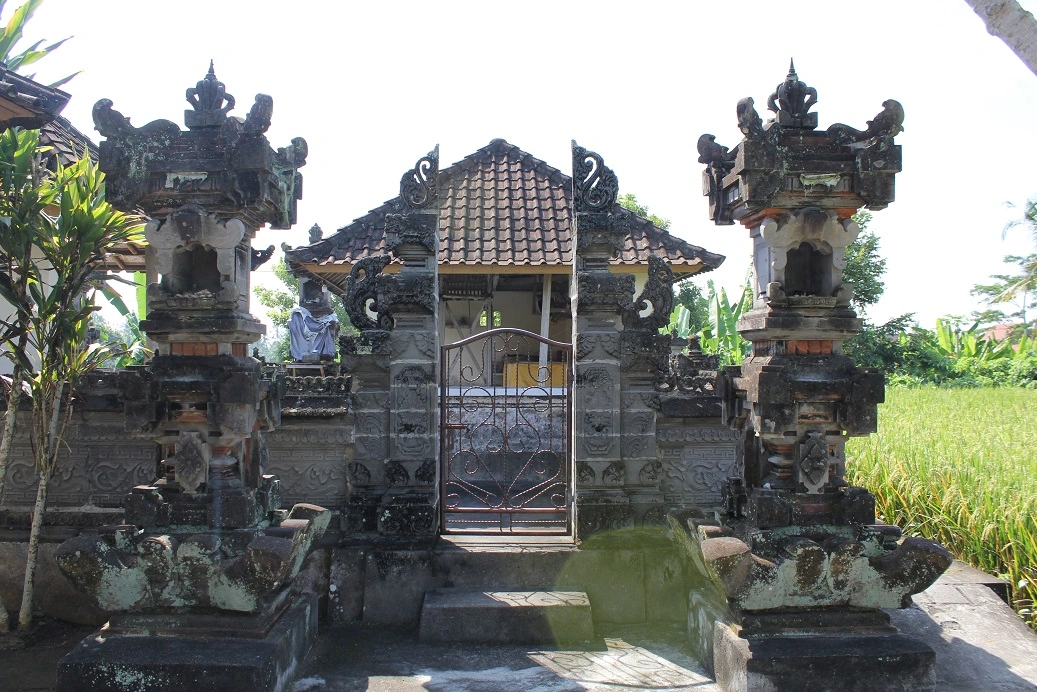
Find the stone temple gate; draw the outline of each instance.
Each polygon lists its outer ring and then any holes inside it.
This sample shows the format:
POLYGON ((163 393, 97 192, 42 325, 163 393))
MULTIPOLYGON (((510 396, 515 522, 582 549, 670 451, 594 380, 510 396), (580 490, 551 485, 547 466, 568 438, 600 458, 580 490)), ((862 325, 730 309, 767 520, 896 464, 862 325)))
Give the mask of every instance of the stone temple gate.
MULTIPOLYGON (((187 131, 167 120, 136 128, 104 99, 93 110, 112 202, 149 214, 147 260, 158 274, 147 290, 149 314, 141 326, 158 345, 148 364, 80 382, 68 449, 51 484, 50 543, 44 546, 39 607, 55 616, 109 626, 83 642, 59 666, 59 689, 124 689, 128 670, 149 689, 172 689, 188 675, 197 689, 282 689, 316 632, 316 622, 418 623, 424 640, 585 640, 612 624, 681 623, 704 665, 726 689, 796 689, 806 671, 822 680, 845 660, 898 660, 896 670, 859 689, 925 688, 932 675, 933 651, 896 633, 881 609, 903 605, 947 568, 947 551, 875 521, 873 496, 845 482, 845 438, 874 431, 883 374, 854 367, 840 347, 860 327, 842 280, 843 252, 856 233, 851 213, 892 203, 903 110, 891 100, 863 132, 841 124, 817 131, 816 94, 792 70, 768 101, 775 117, 764 124, 749 98, 737 104, 742 143, 731 152, 704 134, 698 146, 712 220, 746 225, 754 243, 754 307, 738 327, 753 344, 743 365, 727 369, 666 333, 676 280, 716 267, 724 259, 672 236, 617 205, 618 179, 601 155, 573 142, 570 176, 500 140, 442 171, 437 146, 402 175, 398 196, 327 238, 315 227, 308 246, 285 251, 309 316, 326 309, 328 290, 341 296, 356 332, 340 339, 340 369, 309 357, 287 367, 248 355, 264 328, 250 313, 250 272, 270 255, 250 246, 258 227, 292 225, 308 148, 303 139, 274 150, 266 140, 273 99, 260 93, 245 120, 228 116, 234 102, 211 70, 188 94, 187 131), (511 534, 560 533, 564 539, 525 551, 511 534), (440 536, 465 531, 496 537, 475 547, 440 536), (545 630, 542 610, 569 612, 545 630), (505 623, 501 602, 527 613, 505 623), (457 615, 474 604, 482 627, 457 615)), ((0 516, 9 528, 26 524, 34 489, 27 443, 17 445, 0 516)), ((0 563, 18 563, 19 542, 0 542, 0 563)), ((14 601, 10 581, 0 580, 5 606, 14 601)))

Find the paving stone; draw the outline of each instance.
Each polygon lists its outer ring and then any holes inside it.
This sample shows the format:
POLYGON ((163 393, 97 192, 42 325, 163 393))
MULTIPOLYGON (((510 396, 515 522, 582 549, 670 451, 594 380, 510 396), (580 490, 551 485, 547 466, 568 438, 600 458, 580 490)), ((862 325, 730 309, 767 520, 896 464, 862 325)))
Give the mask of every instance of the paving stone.
POLYGON ((590 602, 586 593, 574 591, 470 591, 455 589, 432 590, 426 594, 421 617, 420 637, 423 642, 544 643, 591 641, 594 635, 590 602))

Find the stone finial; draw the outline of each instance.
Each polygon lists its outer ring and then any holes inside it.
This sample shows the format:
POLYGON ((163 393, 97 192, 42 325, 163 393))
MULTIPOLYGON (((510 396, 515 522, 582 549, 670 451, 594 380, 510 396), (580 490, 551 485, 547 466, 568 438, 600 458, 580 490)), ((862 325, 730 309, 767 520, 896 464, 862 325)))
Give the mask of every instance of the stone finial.
POLYGON ((775 113, 778 125, 785 127, 808 128, 812 129, 817 127, 818 117, 816 113, 809 113, 810 108, 817 102, 817 91, 800 80, 794 66, 794 62, 790 60, 790 67, 789 72, 784 82, 778 85, 775 92, 770 95, 768 102, 768 109, 775 113))
POLYGON ((316 243, 323 239, 323 232, 320 226, 315 223, 309 230, 309 236, 308 238, 311 245, 316 243))
POLYGON ((578 213, 608 213, 615 203, 618 196, 618 179, 614 172, 605 165, 601 156, 580 146, 573 139, 572 143, 573 177, 573 208, 578 213))
POLYGON ((196 86, 186 90, 186 99, 191 105, 194 110, 185 110, 185 123, 188 128, 193 129, 215 127, 222 125, 229 111, 234 108, 235 100, 231 94, 226 93, 225 86, 215 75, 213 61, 210 61, 210 69, 203 79, 197 82, 196 86))

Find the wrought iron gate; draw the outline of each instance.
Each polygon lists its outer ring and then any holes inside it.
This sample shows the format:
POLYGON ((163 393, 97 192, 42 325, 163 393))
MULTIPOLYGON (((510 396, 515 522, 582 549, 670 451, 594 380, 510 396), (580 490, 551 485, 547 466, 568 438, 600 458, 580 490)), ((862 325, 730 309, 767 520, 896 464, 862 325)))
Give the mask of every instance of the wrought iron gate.
POLYGON ((549 533, 566 534, 571 532, 572 479, 571 438, 572 345, 554 341, 524 330, 499 327, 441 347, 441 428, 442 530, 449 533, 549 533))

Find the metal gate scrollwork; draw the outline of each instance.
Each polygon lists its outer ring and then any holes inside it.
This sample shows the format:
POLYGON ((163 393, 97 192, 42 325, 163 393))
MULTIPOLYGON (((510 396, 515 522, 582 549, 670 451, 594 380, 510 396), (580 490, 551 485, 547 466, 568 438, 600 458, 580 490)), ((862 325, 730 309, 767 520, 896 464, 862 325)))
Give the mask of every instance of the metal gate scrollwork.
POLYGON ((572 481, 571 434, 572 345, 548 339, 524 330, 499 327, 441 347, 441 404, 442 528, 445 533, 567 534, 571 532, 572 481))

